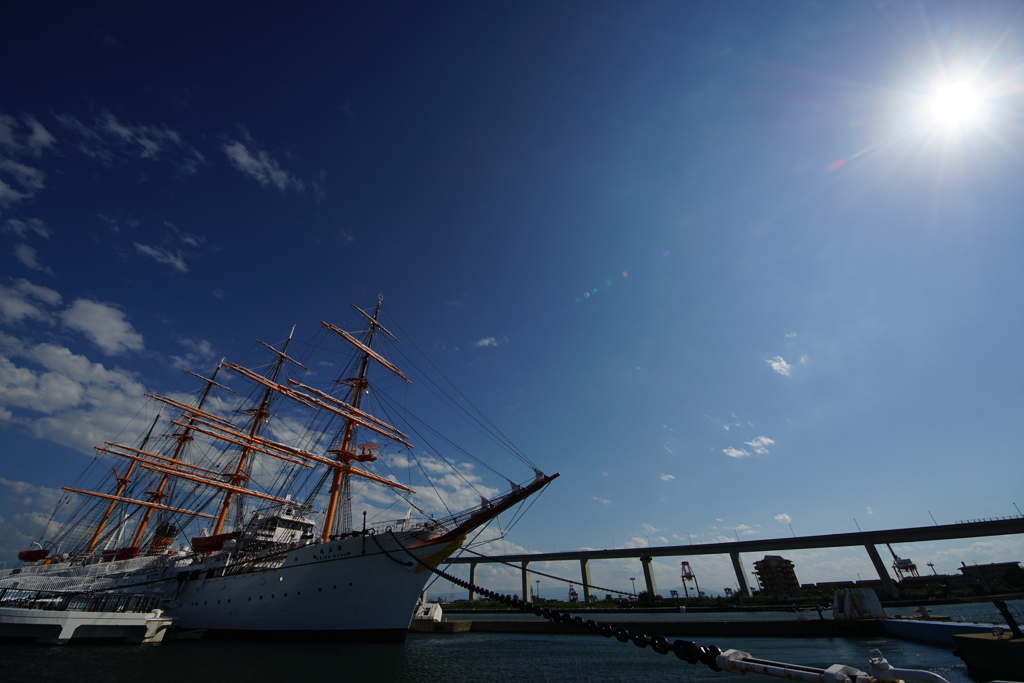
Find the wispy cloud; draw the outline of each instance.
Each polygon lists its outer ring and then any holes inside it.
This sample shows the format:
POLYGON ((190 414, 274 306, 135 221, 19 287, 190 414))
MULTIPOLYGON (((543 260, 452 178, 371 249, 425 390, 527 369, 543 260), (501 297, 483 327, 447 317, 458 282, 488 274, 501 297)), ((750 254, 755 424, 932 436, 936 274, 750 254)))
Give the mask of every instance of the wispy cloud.
POLYGON ((792 519, 790 515, 784 513, 775 516, 774 519, 783 524, 788 524, 792 522, 792 519))
POLYGON ((798 336, 796 332, 794 331, 795 332, 790 332, 784 335, 786 338, 790 339, 795 338, 798 336))
POLYGON ((60 295, 53 290, 35 285, 22 279, 15 282, 13 287, 0 286, 0 320, 10 323, 20 323, 26 320, 32 320, 52 324, 51 314, 38 304, 47 304, 54 305, 60 303, 60 295))
POLYGON ((36 157, 41 156, 42 152, 56 141, 55 137, 41 124, 33 117, 28 115, 23 118, 23 124, 19 124, 16 118, 0 113, 0 148, 10 153, 21 155, 26 154, 36 157), (24 127, 28 131, 21 131, 24 127))
POLYGON ((774 440, 764 436, 759 436, 751 441, 745 442, 744 443, 752 448, 754 452, 760 455, 769 454, 767 447, 775 444, 774 440))
POLYGON ((50 230, 42 220, 38 219, 32 219, 22 220, 13 218, 5 221, 0 231, 7 233, 12 233, 22 238, 35 234, 48 239, 50 238, 50 230))
POLYGON ((233 140, 223 146, 223 150, 229 159, 236 168, 257 181, 262 186, 272 185, 282 192, 291 189, 301 193, 304 188, 304 183, 282 168, 279 163, 264 150, 259 148, 258 144, 252 138, 247 136, 247 144, 237 140, 233 140))
POLYGON ((88 125, 71 115, 58 115, 54 117, 73 135, 75 147, 84 154, 107 165, 133 158, 154 160, 165 158, 175 164, 182 175, 191 175, 202 165, 206 163, 205 157, 182 137, 180 133, 163 125, 134 124, 122 121, 105 109, 101 114, 88 125))
POLYGON ((493 347, 498 345, 498 342, 495 337, 486 337, 473 342, 473 346, 477 348, 493 347))
POLYGON ((792 366, 788 363, 780 356, 776 356, 770 359, 766 359, 766 361, 775 372, 784 376, 790 376, 792 366))
POLYGON ((181 345, 185 347, 186 351, 183 356, 172 356, 170 360, 173 367, 177 369, 191 369, 211 363, 215 358, 215 352, 211 343, 203 339, 187 338, 183 338, 179 340, 181 345))
POLYGON ((592 496, 592 499, 604 505, 610 505, 612 501, 605 499, 596 496, 592 496))
POLYGON ((36 250, 26 243, 18 243, 14 249, 16 258, 24 265, 31 269, 40 271, 50 275, 54 274, 53 270, 48 266, 44 266, 39 262, 36 250))
POLYGON ((170 265, 177 270, 184 273, 188 271, 188 267, 180 251, 174 252, 156 246, 141 244, 135 241, 134 245, 137 251, 154 259, 159 263, 170 265))
POLYGON ((671 481, 675 479, 675 476, 671 474, 663 474, 659 476, 662 481, 671 481))
POLYGON ((748 451, 731 447, 726 447, 722 452, 726 455, 730 457, 737 458, 747 457, 751 455, 748 451))

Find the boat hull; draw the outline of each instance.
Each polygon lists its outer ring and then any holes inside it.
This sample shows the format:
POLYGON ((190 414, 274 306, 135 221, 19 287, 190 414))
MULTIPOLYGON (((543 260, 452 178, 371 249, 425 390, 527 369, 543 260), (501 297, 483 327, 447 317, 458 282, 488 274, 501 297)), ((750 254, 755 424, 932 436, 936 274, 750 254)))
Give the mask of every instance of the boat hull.
POLYGON ((416 603, 431 573, 409 556, 409 552, 432 564, 441 561, 459 548, 460 540, 444 544, 423 544, 411 536, 393 538, 383 535, 379 538, 366 536, 308 546, 289 551, 278 567, 232 573, 238 567, 192 569, 181 583, 176 598, 166 604, 179 629, 206 629, 209 637, 358 641, 402 641, 407 633, 416 603), (416 542, 420 547, 403 550, 416 542))

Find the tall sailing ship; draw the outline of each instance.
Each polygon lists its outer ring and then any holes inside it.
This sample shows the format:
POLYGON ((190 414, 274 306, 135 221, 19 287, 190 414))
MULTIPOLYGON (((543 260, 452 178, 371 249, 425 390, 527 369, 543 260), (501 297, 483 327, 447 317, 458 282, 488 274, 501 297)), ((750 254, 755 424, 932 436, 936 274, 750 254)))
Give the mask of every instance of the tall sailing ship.
MULTIPOLYGON (((99 447, 93 466, 107 481, 90 489, 71 485, 58 507, 73 510, 62 525, 49 524, 36 548, 19 553, 20 567, 0 572, 0 589, 140 593, 159 596, 177 628, 208 630, 211 635, 359 640, 402 640, 433 567, 471 542, 493 520, 547 486, 557 475, 546 476, 460 397, 441 393, 444 384, 428 377, 423 383, 436 395, 433 403, 463 410, 471 424, 533 471, 533 477, 502 494, 481 484, 472 467, 430 446, 425 455, 411 442, 448 441, 411 415, 402 399, 409 377, 383 355, 381 346, 396 350, 398 339, 383 323, 380 300, 371 314, 353 305, 361 331, 351 333, 327 321, 302 355, 292 352, 292 335, 276 346, 257 341, 271 361, 258 370, 222 360, 210 377, 189 373, 201 382, 192 396, 147 395, 160 410, 143 435, 131 444, 109 442, 99 447), (327 367, 341 370, 328 381, 317 381, 327 367), (477 494, 468 510, 451 509, 477 494), (354 524, 353 500, 365 509, 354 524)), ((456 457, 477 460, 467 450, 456 457)))

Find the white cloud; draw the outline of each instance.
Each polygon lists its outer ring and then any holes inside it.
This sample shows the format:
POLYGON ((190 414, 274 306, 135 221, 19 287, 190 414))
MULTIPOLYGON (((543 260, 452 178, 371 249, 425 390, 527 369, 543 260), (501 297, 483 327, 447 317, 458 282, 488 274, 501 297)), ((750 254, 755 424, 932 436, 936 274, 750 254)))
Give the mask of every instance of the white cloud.
MULTIPOLYGON (((390 468, 395 471, 404 471, 409 468, 426 475, 430 480, 430 485, 417 485, 414 481, 412 488, 417 489, 416 505, 427 512, 440 513, 463 510, 479 506, 481 496, 491 500, 500 493, 499 489, 483 485, 482 477, 474 473, 473 463, 459 462, 449 463, 438 457, 421 455, 413 461, 403 454, 396 454, 379 460, 379 467, 388 462, 390 468)), ((399 499, 389 491, 384 491, 378 487, 371 495, 376 496, 375 502, 383 503, 386 499, 391 504, 399 499)), ((387 476, 384 470, 376 472, 381 476, 387 476)), ((363 490, 369 491, 371 487, 363 490)))
POLYGON ((792 366, 785 361, 781 356, 775 356, 774 358, 765 360, 771 366, 772 370, 781 375, 786 376, 790 376, 792 366))
POLYGON ((123 312, 110 305, 83 299, 78 299, 65 311, 61 314, 65 326, 82 333, 108 355, 117 355, 129 351, 141 351, 144 347, 143 338, 126 319, 123 312))
POLYGON ((797 333, 795 332, 790 332, 786 334, 785 333, 785 337, 790 339, 793 338, 797 337, 797 333))
POLYGON ((480 348, 496 346, 499 345, 495 337, 486 337, 472 343, 474 347, 480 348))
POLYGON ((759 436, 751 441, 745 442, 744 443, 752 448, 754 452, 760 455, 768 454, 769 452, 767 448, 775 443, 772 439, 764 436, 759 436))
POLYGON ((42 151, 54 143, 56 139, 45 127, 34 118, 30 116, 26 116, 25 121, 31 130, 26 141, 29 151, 35 156, 41 156, 42 151))
POLYGON ((35 249, 26 243, 20 243, 14 246, 15 256, 22 264, 31 269, 40 271, 50 275, 54 274, 52 269, 39 263, 37 253, 35 249))
POLYGON ((7 491, 5 497, 7 501, 20 508, 35 511, 41 510, 46 511, 51 510, 63 494, 63 490, 33 485, 25 482, 10 480, 0 477, 0 486, 6 487, 7 491))
MULTIPOLYGON (((271 157, 265 150, 258 149, 251 151, 246 145, 239 141, 233 141, 223 146, 223 150, 236 168, 251 177, 264 186, 271 184, 282 192, 291 189, 301 192, 305 184, 280 167, 277 161, 271 157)), ((255 147, 256 143, 250 138, 247 142, 255 147)))
POLYGON ((0 174, 5 175, 15 183, 21 190, 17 190, 4 180, 0 180, 0 206, 8 206, 18 201, 31 197, 39 190, 43 189, 45 176, 42 171, 10 159, 0 159, 0 174))
POLYGON ((134 245, 139 252, 151 257, 159 263, 170 265, 177 270, 181 272, 188 272, 188 267, 180 251, 173 253, 167 250, 158 247, 142 244, 135 242, 134 245))
POLYGON ((19 154, 26 153, 36 157, 40 157, 43 150, 53 144, 56 140, 53 135, 32 116, 24 116, 24 124, 29 130, 27 134, 20 133, 19 124, 15 118, 8 115, 0 114, 0 147, 6 148, 9 153, 19 154))
POLYGON ((61 302, 61 295, 54 290, 44 286, 40 286, 23 279, 18 279, 15 284, 15 288, 26 295, 43 302, 51 306, 58 306, 61 302))
POLYGON ((612 501, 605 499, 596 496, 592 496, 592 499, 604 505, 610 505, 612 501))
POLYGON ((50 230, 41 219, 29 219, 24 221, 17 219, 9 219, 4 224, 1 230, 6 233, 12 233, 23 239, 31 233, 37 234, 45 238, 49 239, 50 235, 50 230))
POLYGON ((723 453, 730 457, 737 458, 747 457, 751 455, 750 453, 745 450, 730 447, 723 449, 723 453))
POLYGON ((671 481, 675 479, 674 475, 668 474, 663 474, 659 476, 662 481, 671 481))
POLYGON ((45 185, 44 184, 45 175, 42 171, 10 159, 0 159, 0 171, 12 176, 17 183, 27 190, 33 191, 43 189, 45 185))
POLYGON ((809 358, 807 354, 804 354, 799 357, 798 362, 798 363, 802 365, 806 365, 809 361, 809 358))
POLYGON ((194 369, 210 363, 216 358, 212 344, 206 340, 189 338, 183 338, 178 341, 188 350, 183 356, 171 356, 171 362, 172 366, 177 369, 194 369))
POLYGON ((741 535, 752 535, 757 533, 754 529, 745 524, 741 524, 733 528, 741 535))
POLYGON ((0 357, 0 422, 17 424, 29 429, 34 436, 90 453, 93 446, 120 432, 138 411, 144 400, 144 388, 129 374, 120 370, 111 370, 63 347, 52 344, 26 345, 11 337, 0 334, 0 349, 6 354, 0 357), (23 358, 38 369, 16 364, 14 358, 23 358))
POLYGON ((866 510, 867 514, 873 514, 873 510, 871 507, 867 507, 866 510))
POLYGON ((15 323, 30 319, 46 323, 52 323, 51 315, 37 304, 37 302, 54 306, 60 303, 60 295, 54 290, 33 284, 23 279, 16 280, 13 287, 0 286, 0 319, 11 323, 15 323))
POLYGON ((89 126, 70 115, 56 115, 56 119, 77 137, 76 146, 84 154, 106 164, 129 158, 149 159, 153 160, 163 157, 170 159, 183 175, 193 174, 205 161, 204 156, 182 138, 181 134, 163 125, 134 124, 123 122, 107 110, 89 126))
POLYGON ((775 516, 774 519, 783 524, 788 524, 792 522, 792 519, 790 515, 784 513, 775 516))
POLYGON ((29 195, 16 190, 2 180, 0 178, 0 206, 6 207, 29 196, 29 195))
POLYGON ((44 149, 52 144, 55 140, 43 126, 31 116, 26 116, 24 126, 28 129, 27 133, 22 132, 22 127, 14 117, 0 113, 0 148, 5 154, 0 160, 0 206, 5 207, 31 197, 44 187, 45 173, 18 160, 26 155, 38 158, 44 149))

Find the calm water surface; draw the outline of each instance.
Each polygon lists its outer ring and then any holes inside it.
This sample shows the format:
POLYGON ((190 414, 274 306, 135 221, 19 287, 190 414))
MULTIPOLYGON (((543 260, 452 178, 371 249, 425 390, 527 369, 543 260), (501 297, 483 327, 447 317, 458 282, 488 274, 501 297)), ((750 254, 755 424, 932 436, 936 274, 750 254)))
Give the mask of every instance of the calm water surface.
MULTIPOLYGON (((411 634, 404 645, 378 645, 275 644, 220 641, 172 641, 152 646, 106 646, 0 647, 0 681, 18 683, 48 679, 86 683, 243 681, 247 683, 307 681, 442 683, 525 682, 529 681, 663 683, 667 681, 718 682, 739 681, 737 677, 682 662, 674 657, 595 636, 552 636, 528 634, 464 634, 451 635, 411 634)), ((837 663, 866 669, 869 650, 879 648, 893 666, 934 671, 953 683, 973 683, 961 661, 950 650, 888 638, 837 638, 801 639, 755 638, 711 639, 703 644, 742 650, 760 658, 824 668, 837 663)), ((987 619, 996 611, 988 604, 935 607, 936 613, 987 619)), ((693 618, 700 615, 656 615, 629 615, 654 621, 673 616, 693 618)), ((743 679, 748 682, 779 680, 754 675, 743 679)), ((756 617, 779 618, 779 613, 757 613, 756 617)), ((1024 603, 1018 600, 1013 606, 1021 613, 1024 603)), ((704 619, 734 615, 704 614, 704 619)), ((618 615, 599 615, 608 620, 618 615)))

